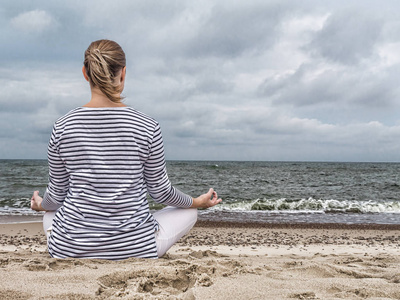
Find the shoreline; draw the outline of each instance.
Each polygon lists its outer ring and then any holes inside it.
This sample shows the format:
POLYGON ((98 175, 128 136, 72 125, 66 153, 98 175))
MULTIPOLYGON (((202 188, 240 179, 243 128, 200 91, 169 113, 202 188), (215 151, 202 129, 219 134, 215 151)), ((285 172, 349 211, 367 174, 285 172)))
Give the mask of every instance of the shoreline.
POLYGON ((42 222, 43 217, 43 213, 42 215, 37 214, 39 215, 0 215, 0 224, 20 223, 27 223, 38 222, 42 222))
POLYGON ((355 230, 400 230, 400 224, 356 224, 334 223, 272 223, 250 222, 246 222, 240 221, 236 222, 226 221, 212 221, 198 220, 194 227, 207 227, 214 228, 212 227, 235 228, 255 228, 278 229, 332 229, 355 230))
MULTIPOLYGON (((234 222, 229 220, 223 220, 219 221, 213 220, 208 220, 200 215, 194 227, 222 227, 227 228, 231 227, 242 228, 258 228, 293 229, 334 229, 357 230, 400 230, 400 224, 390 224, 368 223, 332 223, 310 222, 280 222, 276 221, 270 222, 261 222, 251 219, 245 221, 243 220, 239 220, 234 222)), ((30 223, 42 222, 43 215, 0 215, 0 225, 7 224, 30 223)))
MULTIPOLYGON (((225 221, 216 221, 198 220, 193 227, 216 228, 239 228, 282 229, 331 229, 354 230, 372 230, 395 231, 400 231, 400 224, 353 224, 331 223, 271 223, 249 222, 245 222, 241 221, 237 222, 225 221)), ((5 222, 0 222, 0 227, 14 226, 20 224, 23 226, 30 224, 40 224, 42 223, 42 217, 37 218, 27 219, 20 220, 20 218, 10 219, 5 222)), ((5 233, 1 230, 0 228, 0 233, 5 233)))

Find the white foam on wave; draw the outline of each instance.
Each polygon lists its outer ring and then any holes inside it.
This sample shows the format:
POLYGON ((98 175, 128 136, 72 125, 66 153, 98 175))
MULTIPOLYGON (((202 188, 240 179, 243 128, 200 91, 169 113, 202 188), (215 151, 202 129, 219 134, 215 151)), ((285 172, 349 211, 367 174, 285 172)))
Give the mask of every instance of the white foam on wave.
POLYGON ((20 215, 25 216, 38 215, 42 213, 31 210, 30 208, 24 208, 26 207, 21 208, 17 208, 11 207, 5 206, 7 207, 0 207, 0 216, 11 215, 20 215))
POLYGON ((293 200, 289 200, 285 198, 275 199, 259 199, 252 201, 242 201, 220 204, 212 208, 212 210, 225 211, 263 211, 274 212, 297 213, 312 213, 310 212, 332 213, 400 213, 400 201, 389 201, 385 202, 369 201, 359 201, 327 199, 315 199, 311 197, 307 199, 293 200))
POLYGON ((221 203, 209 209, 212 210, 216 210, 221 211, 225 210, 234 211, 251 211, 254 204, 256 204, 259 200, 258 198, 257 200, 251 201, 241 201, 230 203, 221 203))

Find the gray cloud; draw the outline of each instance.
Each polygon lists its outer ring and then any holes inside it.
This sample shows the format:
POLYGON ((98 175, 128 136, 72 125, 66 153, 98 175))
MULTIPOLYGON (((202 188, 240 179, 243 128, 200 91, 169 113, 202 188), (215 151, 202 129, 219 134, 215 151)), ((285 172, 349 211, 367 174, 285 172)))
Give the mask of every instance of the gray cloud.
POLYGON ((362 12, 358 7, 353 9, 338 10, 330 15, 321 29, 316 35, 308 47, 323 57, 333 61, 345 64, 353 64, 357 63, 361 60, 374 54, 375 47, 381 35, 383 24, 383 20, 371 12, 362 12))
POLYGON ((378 120, 383 119, 383 123, 392 123, 399 119, 395 111, 399 106, 400 91, 398 87, 396 78, 400 75, 400 65, 385 68, 378 73, 370 66, 348 67, 333 67, 309 64, 300 66, 294 73, 281 78, 268 78, 259 87, 260 96, 269 100, 277 106, 286 107, 292 107, 307 112, 308 117, 323 118, 328 121, 341 122, 344 116, 346 120, 359 121, 378 120))
POLYGON ((349 105, 366 106, 390 106, 395 99, 399 92, 395 85, 394 78, 400 71, 399 65, 398 67, 382 71, 380 75, 375 74, 367 67, 359 67, 354 69, 348 68, 331 68, 317 65, 303 64, 294 73, 282 78, 267 78, 260 87, 261 94, 273 98, 279 98, 276 102, 284 102, 289 101, 296 106, 311 105, 318 105, 326 102, 335 103, 342 102, 349 105))
POLYGON ((15 17, 11 19, 10 24, 15 28, 20 31, 27 33, 41 33, 53 29, 58 25, 54 18, 47 11, 41 10, 36 9, 31 11, 21 13, 15 17))
POLYGON ((276 32, 281 18, 285 11, 281 3, 275 2, 264 2, 263 4, 255 6, 247 5, 244 3, 234 6, 230 5, 213 7, 210 13, 205 19, 200 21, 201 24, 186 45, 186 53, 191 57, 213 56, 232 57, 238 56, 247 51, 251 52, 264 50, 274 44, 277 38, 276 32))

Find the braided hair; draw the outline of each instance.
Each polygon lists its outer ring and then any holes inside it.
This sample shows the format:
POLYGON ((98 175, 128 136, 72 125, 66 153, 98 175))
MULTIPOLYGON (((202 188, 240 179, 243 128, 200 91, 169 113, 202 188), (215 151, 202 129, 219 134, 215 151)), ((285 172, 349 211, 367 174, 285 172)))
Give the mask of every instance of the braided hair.
POLYGON ((126 61, 125 54, 121 47, 114 41, 104 39, 92 42, 85 52, 84 60, 84 64, 91 86, 98 87, 112 102, 119 103, 124 99, 120 95, 122 91, 122 88, 119 82, 115 79, 126 65, 126 61))

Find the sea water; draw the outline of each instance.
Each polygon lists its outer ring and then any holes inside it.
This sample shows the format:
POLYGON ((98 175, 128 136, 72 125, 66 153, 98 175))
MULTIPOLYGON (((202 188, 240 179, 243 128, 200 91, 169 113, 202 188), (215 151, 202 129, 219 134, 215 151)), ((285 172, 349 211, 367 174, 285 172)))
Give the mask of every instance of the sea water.
MULTIPOLYGON (((167 168, 170 180, 175 187, 193 196, 199 195, 207 191, 212 186, 223 200, 223 203, 210 209, 199 211, 199 218, 203 220, 216 220, 240 222, 301 223, 351 223, 386 224, 400 224, 400 163, 351 163, 329 162, 265 162, 167 161, 167 168)), ((41 215, 29 209, 30 200, 33 190, 40 190, 42 195, 46 188, 48 177, 48 169, 46 160, 0 160, 0 220, 13 215, 41 215)), ((149 199, 150 209, 155 210, 164 207, 149 199)))

